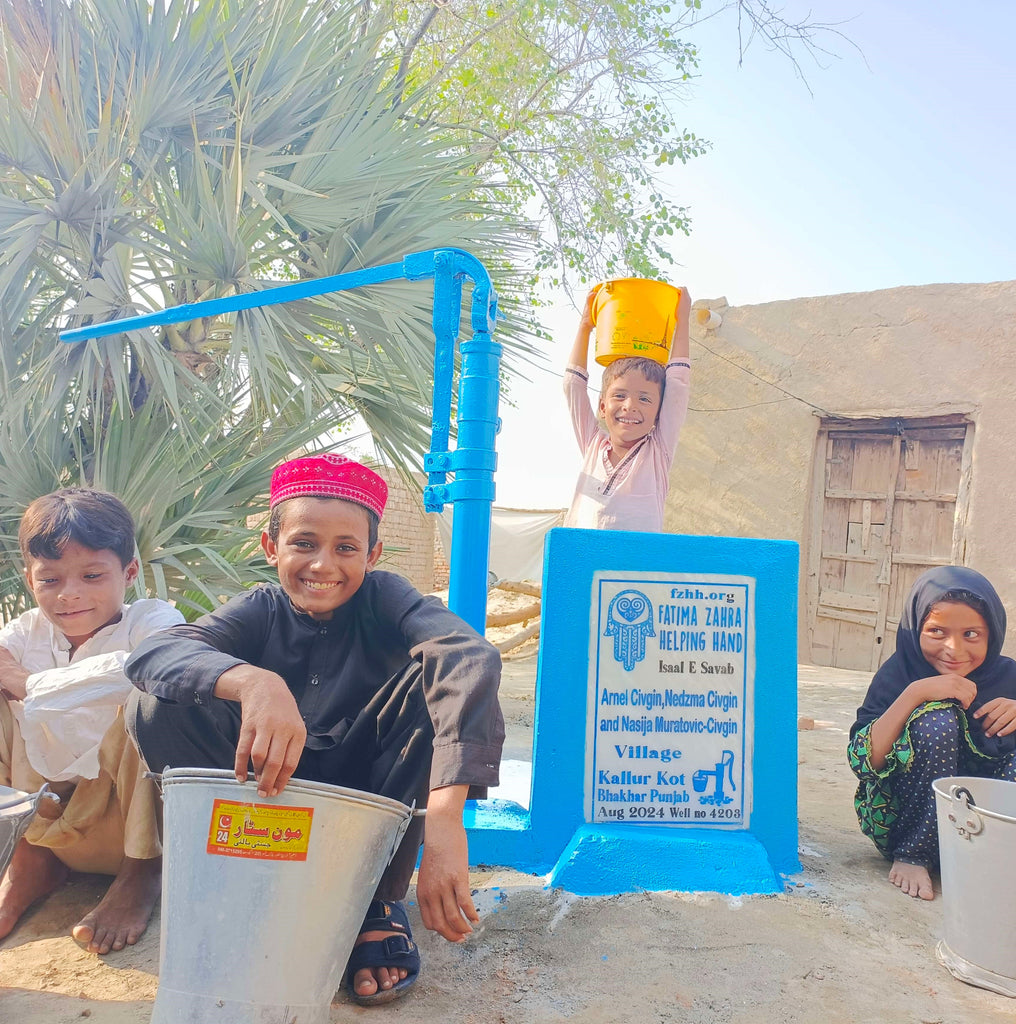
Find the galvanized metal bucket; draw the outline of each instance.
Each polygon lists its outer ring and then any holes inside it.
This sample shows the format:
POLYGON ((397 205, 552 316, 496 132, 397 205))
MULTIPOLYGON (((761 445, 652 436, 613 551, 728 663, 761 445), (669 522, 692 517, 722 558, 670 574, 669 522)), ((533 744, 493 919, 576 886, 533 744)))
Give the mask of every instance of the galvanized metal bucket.
POLYGON ((936 801, 944 908, 944 937, 935 950, 940 963, 961 981, 1016 998, 1016 932, 1012 929, 1016 914, 1016 889, 1012 884, 1012 867, 1016 844, 1016 783, 977 777, 946 777, 933 783, 936 801))
POLYGON ((260 799, 253 784, 239 784, 229 770, 167 769, 162 776, 165 822, 159 985, 151 1024, 327 1024, 331 1002, 370 900, 412 817, 413 809, 394 800, 341 787, 293 779, 279 797, 260 799))
POLYGON ((32 794, 11 788, 0 786, 0 876, 7 869, 17 844, 30 824, 42 799, 59 800, 45 785, 36 793, 32 794))

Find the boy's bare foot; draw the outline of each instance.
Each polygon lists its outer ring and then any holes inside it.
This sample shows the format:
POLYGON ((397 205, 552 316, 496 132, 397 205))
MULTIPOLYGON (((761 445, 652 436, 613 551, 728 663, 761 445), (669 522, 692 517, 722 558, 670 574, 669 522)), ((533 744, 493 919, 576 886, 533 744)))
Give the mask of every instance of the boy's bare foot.
MULTIPOLYGON (((355 973, 353 983, 354 989, 357 995, 370 996, 380 990, 387 990, 408 976, 408 971, 404 968, 396 968, 378 967, 376 968, 362 968, 355 973)), ((391 936, 404 935, 404 932, 391 930, 387 931, 368 931, 360 934, 354 946, 359 946, 362 942, 383 940, 391 936)))
POLYGON ((895 860, 892 865, 889 876, 889 880, 906 894, 914 898, 918 898, 930 901, 934 899, 934 891, 930 874, 927 868, 923 866, 895 860))
POLYGON ((17 844, 8 869, 0 885, 0 940, 12 932, 20 918, 33 903, 52 892, 65 881, 69 871, 49 848, 29 844, 23 837, 17 844))
POLYGON ((135 944, 144 932, 155 904, 160 894, 162 857, 143 860, 125 857, 122 866, 100 903, 74 927, 71 933, 76 942, 89 952, 104 955, 112 950, 119 951, 126 945, 135 944))

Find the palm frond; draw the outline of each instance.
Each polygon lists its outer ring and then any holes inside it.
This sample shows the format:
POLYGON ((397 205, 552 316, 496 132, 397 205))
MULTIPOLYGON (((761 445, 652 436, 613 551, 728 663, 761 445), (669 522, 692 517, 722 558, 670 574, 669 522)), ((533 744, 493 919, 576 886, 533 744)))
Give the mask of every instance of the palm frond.
MULTIPOLYGON (((467 155, 399 106, 384 22, 356 0, 18 0, 0 5, 0 467, 9 483, 0 505, 0 612, 18 605, 16 521, 30 499, 67 483, 86 483, 119 493, 136 516, 145 587, 196 611, 264 574, 246 521, 260 513, 272 465, 304 446, 339 436, 354 415, 367 422, 379 452, 396 465, 414 466, 427 444, 433 376, 432 284, 402 281, 65 346, 57 340, 60 329, 397 261, 409 253, 439 247, 464 247, 490 263, 511 291, 519 226, 489 202, 467 155)), ((509 305, 503 337, 510 367, 535 356, 530 322, 509 305)))

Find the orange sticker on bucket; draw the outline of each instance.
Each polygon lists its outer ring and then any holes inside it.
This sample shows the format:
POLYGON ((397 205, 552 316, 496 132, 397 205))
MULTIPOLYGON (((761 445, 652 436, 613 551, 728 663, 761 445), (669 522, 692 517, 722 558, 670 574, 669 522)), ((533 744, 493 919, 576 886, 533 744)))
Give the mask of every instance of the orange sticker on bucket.
POLYGON ((208 854, 273 860, 306 860, 314 808, 246 803, 217 799, 213 805, 207 848, 208 854))

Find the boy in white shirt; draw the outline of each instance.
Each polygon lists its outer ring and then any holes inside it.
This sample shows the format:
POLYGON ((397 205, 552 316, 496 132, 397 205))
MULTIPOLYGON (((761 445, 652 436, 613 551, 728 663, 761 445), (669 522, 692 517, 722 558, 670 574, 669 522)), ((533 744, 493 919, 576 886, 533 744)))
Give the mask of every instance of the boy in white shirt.
POLYGON ((46 782, 62 801, 54 808, 46 801, 16 849, 0 888, 0 940, 12 931, 29 906, 58 887, 72 870, 115 875, 106 897, 71 930, 76 942, 99 955, 135 943, 143 932, 159 893, 161 869, 157 792, 124 728, 121 705, 132 688, 122 670, 128 653, 150 633, 184 621, 182 615, 166 602, 153 599, 124 604, 126 591, 138 575, 133 521, 126 507, 113 495, 91 489, 67 488, 35 500, 25 511, 18 534, 28 584, 38 605, 0 629, 0 784, 34 793, 46 782))

